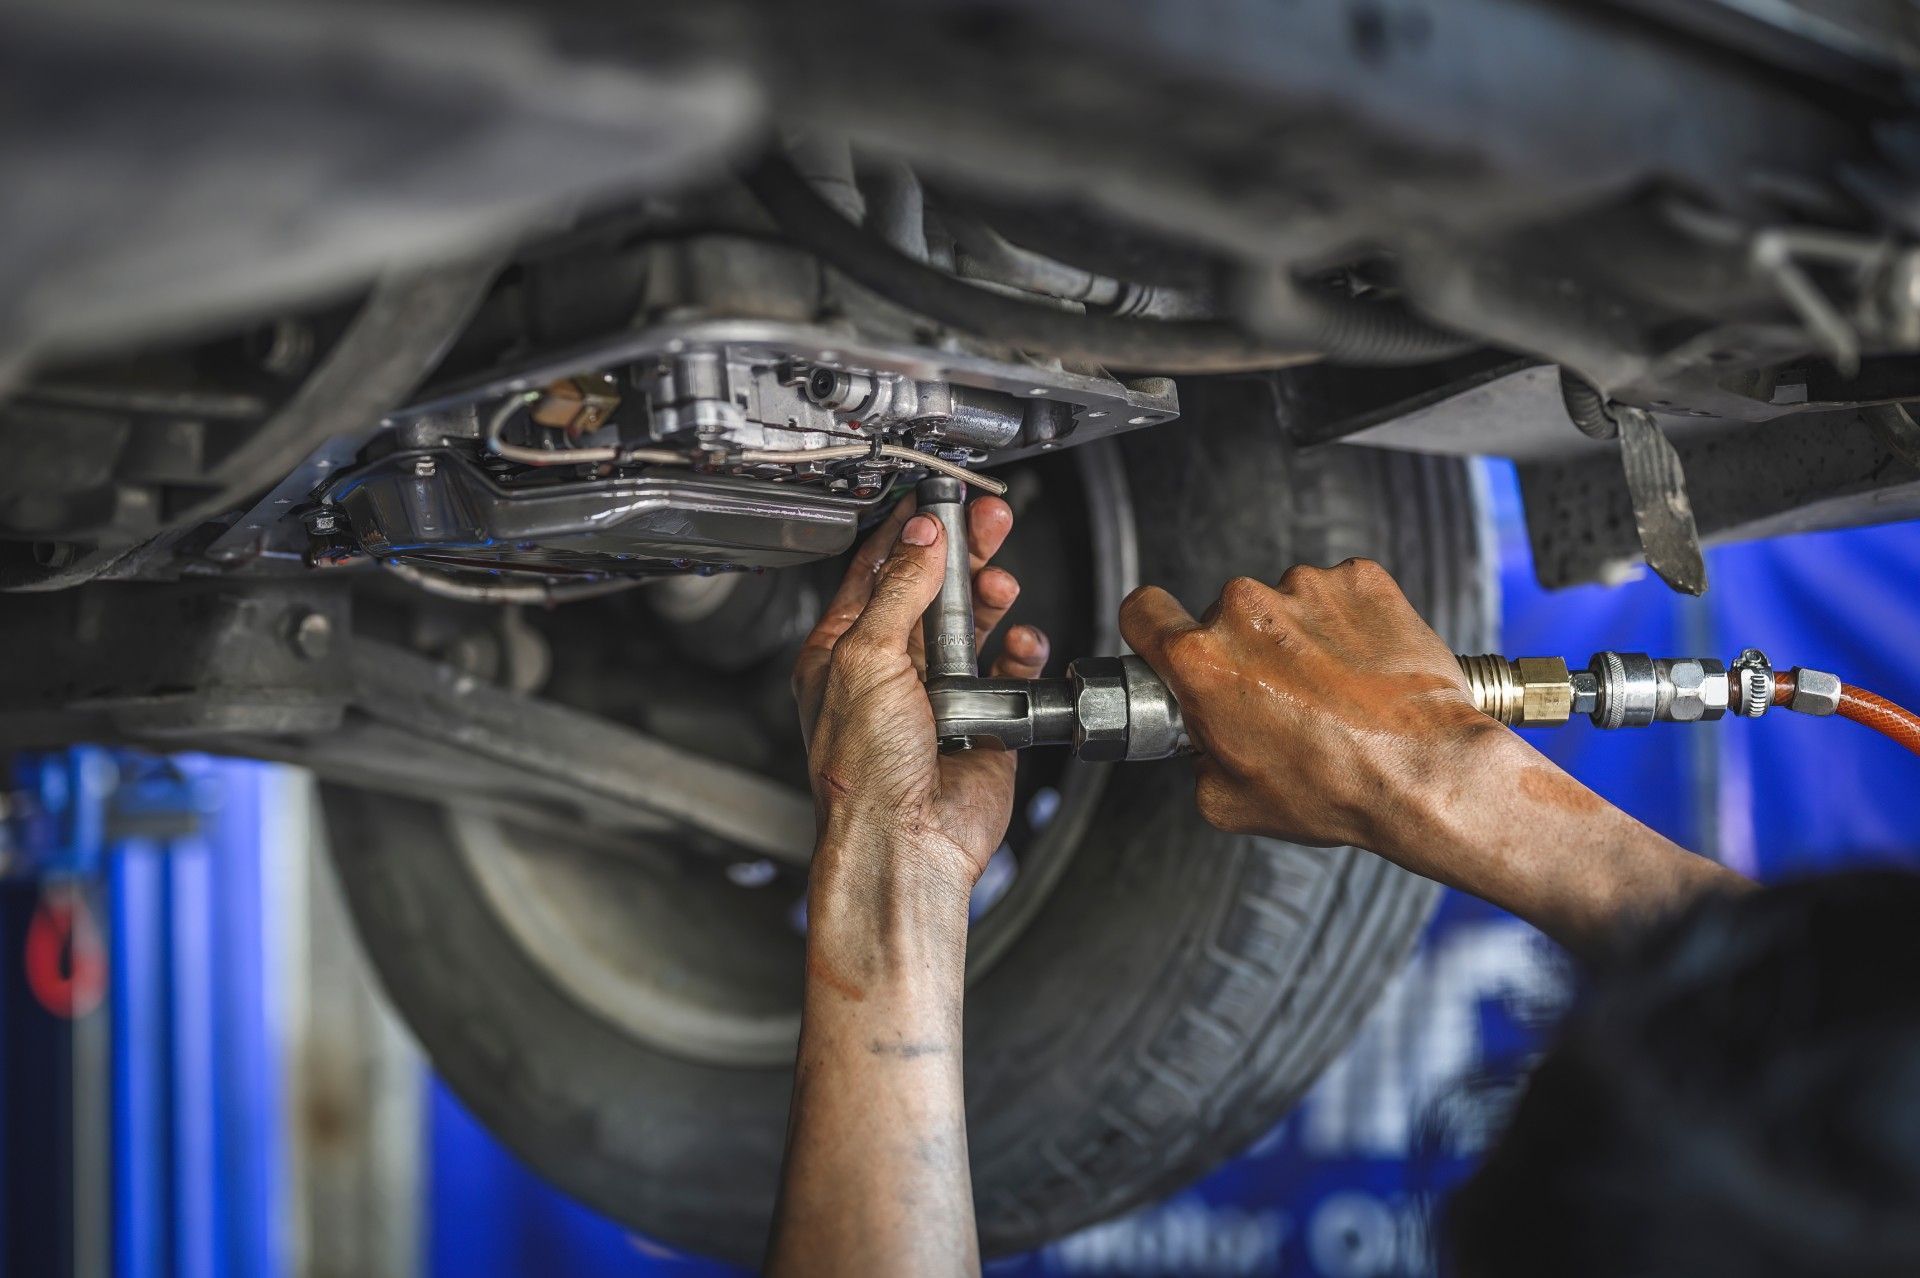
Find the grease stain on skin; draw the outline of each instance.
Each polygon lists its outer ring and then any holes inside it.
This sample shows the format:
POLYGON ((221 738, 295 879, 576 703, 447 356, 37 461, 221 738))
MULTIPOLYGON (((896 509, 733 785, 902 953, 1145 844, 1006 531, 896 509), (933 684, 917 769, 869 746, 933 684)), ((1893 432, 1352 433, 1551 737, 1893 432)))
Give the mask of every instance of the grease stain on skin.
POLYGON ((1517 783, 1519 791, 1527 798, 1572 814, 1589 816, 1598 814, 1607 808, 1606 802, 1566 773, 1536 767, 1524 769, 1520 774, 1517 783))
POLYGON ((809 949, 806 963, 808 978, 852 1001, 864 1001, 866 991, 836 972, 828 961, 814 953, 809 949))
POLYGON ((888 1041, 876 1039, 869 1042, 868 1049, 871 1054, 909 1060, 934 1055, 944 1055, 948 1050, 946 1044, 938 1042, 888 1041))

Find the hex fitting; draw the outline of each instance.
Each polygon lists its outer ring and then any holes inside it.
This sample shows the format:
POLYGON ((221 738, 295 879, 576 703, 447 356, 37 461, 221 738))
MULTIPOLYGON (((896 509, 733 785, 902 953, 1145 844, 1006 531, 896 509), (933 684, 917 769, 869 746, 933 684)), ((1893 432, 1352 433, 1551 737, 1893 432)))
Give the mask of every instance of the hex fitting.
POLYGON ((1559 726, 1569 721, 1573 710, 1575 691, 1566 662, 1560 658, 1521 658, 1513 660, 1494 654, 1456 656, 1476 708, 1508 726, 1559 726))
POLYGON ((1081 658, 1070 664, 1067 674, 1072 685, 1074 713, 1073 750, 1077 756, 1088 761, 1107 762, 1124 760, 1128 753, 1129 721, 1126 671, 1119 657, 1081 658))
POLYGON ((1073 712, 1072 746, 1077 757, 1096 762, 1160 760, 1189 750, 1190 744, 1178 704, 1144 659, 1130 655, 1121 657, 1080 658, 1068 666, 1073 712))
POLYGON ((1598 708, 1599 692, 1599 681, 1597 675, 1591 670, 1572 671, 1570 678, 1572 693, 1572 714, 1594 716, 1598 708))
POLYGON ((1836 675, 1826 672, 1797 667, 1792 672, 1794 682, 1791 698, 1785 704, 1794 711, 1817 716, 1831 716, 1838 712, 1842 699, 1842 680, 1836 675))
POLYGON ((1738 713, 1746 717, 1758 719, 1764 715, 1772 704, 1774 679, 1770 662, 1763 652, 1756 648, 1747 648, 1742 651, 1732 664, 1730 678, 1730 699, 1738 713))
POLYGON ((1593 714, 1595 725, 1609 729, 1646 726, 1656 722, 1693 722, 1718 720, 1728 711, 1729 695, 1725 667, 1714 658, 1652 658, 1645 654, 1604 651, 1594 655, 1589 669, 1596 683, 1593 714))
POLYGON ((1713 721, 1723 717, 1729 706, 1729 683, 1724 666, 1717 660, 1705 658, 1672 658, 1655 660, 1654 665, 1659 688, 1655 719, 1679 722, 1713 721))

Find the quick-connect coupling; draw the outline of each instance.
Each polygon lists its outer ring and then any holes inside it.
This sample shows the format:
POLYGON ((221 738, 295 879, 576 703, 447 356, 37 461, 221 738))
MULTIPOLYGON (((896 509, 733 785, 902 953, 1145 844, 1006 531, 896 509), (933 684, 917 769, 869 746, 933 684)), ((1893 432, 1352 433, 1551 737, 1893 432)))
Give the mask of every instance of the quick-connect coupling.
POLYGON ((1589 667, 1598 682, 1593 722, 1602 728, 1641 727, 1656 722, 1693 722, 1718 720, 1729 707, 1729 685, 1725 666, 1714 658, 1651 658, 1645 654, 1605 651, 1595 654, 1589 667))
POLYGON ((1729 682, 1725 665, 1711 658, 1653 658, 1644 653, 1596 652, 1587 670, 1570 670, 1563 658, 1506 658, 1495 654, 1457 657, 1476 707, 1500 722, 1518 727, 1562 725, 1575 714, 1587 714, 1599 728, 1639 727, 1656 722, 1692 722, 1722 718, 1729 706, 1729 682))

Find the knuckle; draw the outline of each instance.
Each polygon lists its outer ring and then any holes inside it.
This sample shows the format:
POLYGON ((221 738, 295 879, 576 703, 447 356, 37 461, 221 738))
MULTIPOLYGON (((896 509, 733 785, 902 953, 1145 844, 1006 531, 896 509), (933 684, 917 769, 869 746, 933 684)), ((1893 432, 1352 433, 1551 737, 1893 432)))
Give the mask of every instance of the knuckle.
POLYGON ((1279 585, 1282 590, 1293 592, 1316 589, 1325 576, 1325 570, 1305 563, 1292 566, 1280 578, 1279 585))
POLYGON ((1237 576, 1228 581, 1222 588, 1220 599, 1226 608, 1237 611, 1247 611, 1264 607, 1272 591, 1263 583, 1249 576, 1237 576))
POLYGON ((1364 586, 1374 587, 1391 582, 1391 578, 1382 565, 1375 560, 1363 557, 1352 557, 1342 562, 1338 567, 1351 581, 1364 586))

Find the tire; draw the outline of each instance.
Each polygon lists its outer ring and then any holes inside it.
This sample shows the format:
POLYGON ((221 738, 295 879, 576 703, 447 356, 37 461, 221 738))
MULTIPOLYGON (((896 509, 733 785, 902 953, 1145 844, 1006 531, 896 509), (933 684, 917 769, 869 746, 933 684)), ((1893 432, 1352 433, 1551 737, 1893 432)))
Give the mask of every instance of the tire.
MULTIPOLYGON (((971 988, 965 1021, 970 1138, 982 1243, 991 1254, 1034 1246, 1183 1185, 1270 1128, 1346 1042, 1416 938, 1437 896, 1434 887, 1364 852, 1306 848, 1212 831, 1193 812, 1190 767, 1178 762, 1136 766, 1106 792, 1070 862, 1018 935, 971 988)), ((680 1248, 751 1263, 759 1259, 773 1202, 788 1105, 789 1070, 702 1064, 637 1040, 557 987, 498 918, 460 846, 459 822, 431 806, 335 787, 325 797, 335 861, 371 961, 443 1077, 508 1145, 556 1184, 627 1225, 680 1248)), ((1469 468, 1457 460, 1336 447, 1297 453, 1284 443, 1271 409, 1247 411, 1247 387, 1192 390, 1182 424, 1125 438, 1121 447, 1140 532, 1141 577, 1167 585, 1197 612, 1236 573, 1273 579, 1287 564, 1375 556, 1392 569, 1420 610, 1457 649, 1482 652, 1490 642, 1491 582, 1469 468)))

